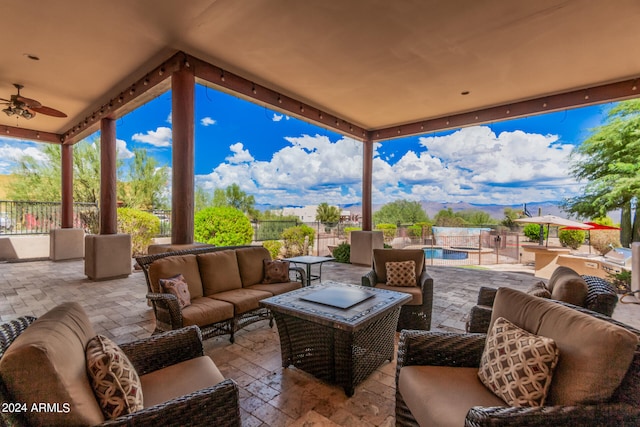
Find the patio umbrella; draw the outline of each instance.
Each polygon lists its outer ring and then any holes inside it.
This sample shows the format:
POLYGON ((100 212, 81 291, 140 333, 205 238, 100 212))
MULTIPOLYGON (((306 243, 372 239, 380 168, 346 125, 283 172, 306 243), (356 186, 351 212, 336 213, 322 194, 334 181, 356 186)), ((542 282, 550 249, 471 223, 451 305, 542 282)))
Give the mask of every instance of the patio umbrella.
MULTIPOLYGON (((587 229, 588 234, 589 246, 589 253, 591 253, 591 230, 620 230, 620 227, 609 226, 600 224, 593 222, 585 222, 584 224, 591 226, 591 228, 587 229)), ((584 228, 579 228, 572 226, 567 226, 562 229, 569 230, 580 230, 584 228)))
POLYGON ((588 230, 593 227, 584 223, 571 220, 563 218, 553 215, 543 215, 534 217, 522 218, 514 220, 514 222, 529 223, 545 225, 547 226, 547 237, 546 246, 548 246, 549 232, 549 226, 570 227, 576 227, 576 229, 588 230))

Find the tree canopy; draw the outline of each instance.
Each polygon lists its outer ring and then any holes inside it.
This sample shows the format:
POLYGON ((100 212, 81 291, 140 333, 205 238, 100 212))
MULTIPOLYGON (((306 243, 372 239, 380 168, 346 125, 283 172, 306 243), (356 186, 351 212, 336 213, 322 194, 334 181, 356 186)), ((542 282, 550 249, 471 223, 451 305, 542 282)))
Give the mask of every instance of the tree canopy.
POLYGON ((609 111, 605 124, 595 129, 593 134, 580 145, 575 148, 571 156, 571 172, 574 177, 586 183, 583 194, 564 201, 564 209, 585 218, 604 217, 609 210, 622 209, 621 242, 623 246, 628 246, 630 241, 640 241, 640 218, 636 213, 632 221, 632 206, 638 202, 640 193, 640 124, 640 98, 620 103, 609 111))
POLYGON ((429 222, 429 218, 419 202, 404 200, 398 200, 384 205, 377 211, 373 213, 373 219, 374 223, 407 224, 414 224, 420 222, 429 222))
POLYGON ((316 221, 320 221, 322 223, 329 224, 333 223, 334 224, 340 222, 340 211, 338 207, 330 205, 324 202, 317 206, 316 215, 316 221))

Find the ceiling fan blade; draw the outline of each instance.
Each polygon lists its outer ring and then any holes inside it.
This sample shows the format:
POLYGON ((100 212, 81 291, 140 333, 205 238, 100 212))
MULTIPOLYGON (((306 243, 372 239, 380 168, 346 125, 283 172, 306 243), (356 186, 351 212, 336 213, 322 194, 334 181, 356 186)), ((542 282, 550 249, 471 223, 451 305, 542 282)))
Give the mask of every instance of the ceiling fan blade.
POLYGON ((29 106, 29 109, 35 112, 50 116, 62 118, 66 117, 68 116, 64 113, 58 110, 54 109, 50 107, 40 105, 39 107, 29 106))
POLYGON ((7 99, 1 98, 0 99, 1 102, 11 103, 12 101, 7 99))
POLYGON ((42 104, 36 100, 28 98, 19 95, 15 97, 17 101, 22 102, 28 107, 33 108, 37 108, 42 106, 42 104))

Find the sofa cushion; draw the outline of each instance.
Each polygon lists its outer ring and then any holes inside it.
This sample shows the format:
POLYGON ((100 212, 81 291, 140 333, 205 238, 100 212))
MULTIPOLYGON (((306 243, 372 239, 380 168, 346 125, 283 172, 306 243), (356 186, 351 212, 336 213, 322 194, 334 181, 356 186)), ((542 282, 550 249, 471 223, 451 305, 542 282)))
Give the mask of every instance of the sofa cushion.
POLYGON ((269 251, 265 248, 261 246, 255 246, 255 247, 235 249, 243 288, 263 282, 264 277, 263 260, 272 260, 269 251))
POLYGON ((551 298, 556 300, 565 302, 584 307, 586 298, 588 293, 588 287, 586 282, 580 275, 570 268, 565 266, 559 266, 554 270, 547 286, 551 293, 551 298))
POLYGON ((150 266, 148 271, 149 279, 153 292, 162 292, 159 282, 158 280, 173 277, 179 274, 183 275, 188 285, 191 298, 194 298, 203 296, 203 291, 199 268, 196 255, 190 254, 180 255, 170 256, 153 261, 150 266))
POLYGON ((406 293, 411 295, 412 299, 405 303, 404 305, 423 305, 423 296, 422 289, 417 286, 409 286, 405 287, 397 286, 389 286, 385 283, 377 283, 374 287, 378 288, 398 292, 406 293))
POLYGON ((398 382, 398 390, 412 414, 421 426, 456 427, 464 426, 467 413, 474 406, 482 406, 487 407, 504 406, 504 402, 484 386, 479 380, 477 375, 478 369, 442 366, 403 366, 400 371, 398 382))
MULTIPOLYGON (((144 375, 140 378, 145 399, 145 407, 147 408, 215 385, 224 380, 224 378, 209 356, 201 356, 176 364, 167 367, 144 375)), ((185 425, 189 424, 189 420, 185 420, 185 425)), ((203 411, 208 409, 203 407, 203 411)))
POLYGON ((216 293, 241 288, 242 284, 235 250, 224 250, 220 251, 197 255, 198 263, 202 280, 204 296, 210 296, 216 293))
POLYGON ((386 284, 389 286, 400 286, 405 287, 412 286, 416 286, 417 283, 416 278, 415 263, 412 259, 408 261, 388 262, 385 263, 387 278, 386 284))
POLYGON ((588 292, 585 301, 585 307, 611 317, 618 302, 618 297, 615 287, 609 282, 599 277, 587 275, 580 276, 584 279, 588 287, 588 292))
POLYGON ((159 283, 163 292, 168 293, 175 295, 178 301, 180 308, 183 308, 191 304, 191 296, 189 291, 187 282, 182 274, 177 275, 167 279, 160 279, 159 283))
POLYGON ((486 343, 481 359, 478 376, 482 383, 510 406, 543 406, 544 404, 558 358, 558 350, 553 340, 532 334, 514 325, 504 318, 497 318, 487 336, 486 343))
POLYGON ((87 365, 87 371, 96 397, 106 418, 111 419, 143 409, 143 397, 140 379, 133 365, 121 349, 110 339, 101 335, 97 335, 87 343, 86 351, 87 365))
POLYGON ((386 282, 387 278, 385 264, 391 261, 404 261, 413 260, 416 264, 416 277, 420 277, 424 266, 424 261, 425 257, 424 252, 420 249, 374 249, 373 252, 374 268, 378 282, 386 282))
POLYGON ((248 287, 248 289, 251 289, 268 292, 273 295, 278 295, 301 288, 302 286, 300 282, 283 282, 285 283, 262 284, 258 284, 248 287))
POLYGON ((540 281, 533 285, 528 289, 527 289, 526 293, 530 295, 542 298, 550 299, 551 297, 551 293, 544 282, 540 281))
POLYGON ((259 300, 273 296, 270 292, 245 288, 241 289, 238 289, 217 293, 210 296, 210 298, 227 302, 233 304, 236 315, 244 313, 259 308, 259 300))
POLYGON ((200 297, 191 300, 191 304, 182 310, 183 324, 185 326, 197 325, 202 327, 226 320, 232 319, 234 315, 234 309, 233 304, 218 300, 206 297, 200 297))
POLYGON ((548 394, 547 405, 572 405, 607 401, 620 384, 629 367, 639 340, 636 335, 621 327, 549 300, 530 296, 522 292, 507 288, 500 288, 496 295, 490 328, 497 318, 504 317, 516 325, 534 334, 551 338, 556 342, 560 355, 548 394))
POLYGON ((29 408, 35 403, 57 403, 62 409, 64 404, 68 404, 69 412, 29 412, 25 414, 31 425, 95 425, 104 421, 104 416, 97 402, 87 375, 85 349, 87 342, 96 335, 83 309, 76 302, 68 302, 55 307, 35 321, 13 342, 0 361, 0 376, 10 392, 14 401, 26 403, 29 408))
POLYGON ((263 283, 271 284, 274 283, 284 283, 290 281, 289 274, 290 261, 272 260, 263 260, 264 270, 264 276, 263 283))

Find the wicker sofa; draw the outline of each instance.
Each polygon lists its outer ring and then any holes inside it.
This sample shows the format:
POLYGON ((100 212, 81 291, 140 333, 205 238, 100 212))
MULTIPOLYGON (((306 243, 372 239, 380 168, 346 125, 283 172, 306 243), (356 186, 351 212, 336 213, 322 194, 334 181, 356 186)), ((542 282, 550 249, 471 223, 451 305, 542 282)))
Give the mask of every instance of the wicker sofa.
POLYGON ((559 350, 559 359, 552 376, 546 400, 542 406, 510 406, 477 379, 487 339, 487 334, 403 331, 400 338, 396 376, 396 426, 436 425, 446 426, 640 426, 640 349, 638 342, 640 331, 595 312, 569 304, 536 297, 509 288, 500 288, 496 295, 492 322, 502 317, 530 333, 554 339, 559 350))
MULTIPOLYGON (((528 293, 559 301, 565 302, 591 310, 610 317, 618 303, 618 296, 613 285, 598 277, 586 275, 580 275, 569 267, 559 266, 554 272, 547 283, 541 282, 530 289, 528 293)), ((467 332, 474 333, 486 333, 491 319, 493 303, 497 289, 488 287, 480 287, 476 304, 470 311, 466 327, 467 332)))
MULTIPOLYGON (((77 303, 64 303, 54 308, 38 319, 27 316, 0 324, 0 406, 0 425, 15 426, 92 425, 117 426, 124 425, 155 426, 210 425, 240 426, 239 391, 235 381, 223 377, 211 359, 204 355, 202 339, 199 329, 194 326, 153 336, 118 346, 130 361, 139 377, 143 404, 142 408, 108 419, 103 405, 107 401, 114 406, 115 394, 107 400, 101 400, 88 374, 89 358, 87 348, 95 333, 86 314, 77 303)), ((111 359, 114 364, 109 370, 123 374, 130 380, 132 371, 119 370, 120 364, 111 359)), ((110 389, 117 389, 122 374, 110 389)), ((103 375, 100 387, 111 375, 103 375)))
POLYGON ((396 330, 411 329, 429 330, 431 326, 433 299, 433 280, 426 271, 425 258, 423 249, 373 249, 373 269, 361 278, 361 285, 408 293, 412 296, 412 300, 402 306, 396 330), (387 279, 386 262, 403 262, 405 261, 414 261, 416 281, 415 285, 409 286, 387 286, 387 279))
POLYGON ((152 304, 156 320, 156 332, 179 329, 185 326, 196 325, 200 328, 205 339, 218 335, 229 334, 232 343, 235 332, 249 324, 268 318, 272 325, 272 316, 267 310, 259 306, 259 300, 300 288, 305 281, 305 271, 300 268, 290 268, 290 273, 295 275, 294 280, 288 279, 279 283, 265 283, 264 263, 272 259, 267 249, 261 246, 233 246, 231 247, 203 247, 163 253, 135 258, 145 274, 148 291, 147 299, 152 304), (182 273, 188 285, 190 296, 190 305, 182 308, 175 295, 164 292, 159 283, 160 279, 172 277, 182 273))

